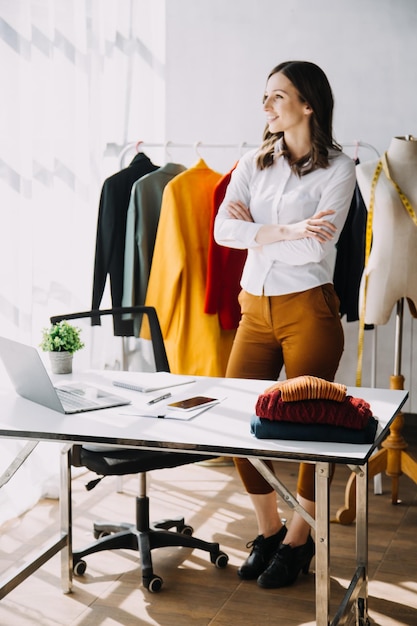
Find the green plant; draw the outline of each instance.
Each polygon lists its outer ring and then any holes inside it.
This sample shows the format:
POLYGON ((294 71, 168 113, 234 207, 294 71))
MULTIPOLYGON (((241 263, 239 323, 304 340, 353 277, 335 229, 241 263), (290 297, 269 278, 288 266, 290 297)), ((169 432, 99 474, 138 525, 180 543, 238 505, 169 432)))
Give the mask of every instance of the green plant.
POLYGON ((52 325, 48 328, 44 328, 42 332, 42 341, 40 344, 40 348, 44 351, 49 352, 66 351, 72 354, 78 350, 83 348, 84 344, 80 338, 81 329, 70 324, 65 320, 52 325))

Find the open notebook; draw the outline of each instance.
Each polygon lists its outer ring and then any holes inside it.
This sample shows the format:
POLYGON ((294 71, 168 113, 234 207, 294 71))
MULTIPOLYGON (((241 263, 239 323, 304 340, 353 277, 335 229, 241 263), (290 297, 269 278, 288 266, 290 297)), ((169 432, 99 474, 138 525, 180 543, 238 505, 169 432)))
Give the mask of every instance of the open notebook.
POLYGON ((167 372, 129 372, 128 374, 124 374, 123 379, 119 379, 115 376, 113 383, 114 385, 140 392, 146 393, 168 388, 178 386, 195 382, 195 378, 190 376, 174 374, 167 372))

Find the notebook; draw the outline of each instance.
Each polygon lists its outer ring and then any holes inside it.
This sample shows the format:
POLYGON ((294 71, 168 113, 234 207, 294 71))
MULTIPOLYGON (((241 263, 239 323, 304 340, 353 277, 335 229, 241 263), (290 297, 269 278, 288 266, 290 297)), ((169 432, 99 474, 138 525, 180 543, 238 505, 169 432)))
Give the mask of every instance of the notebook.
POLYGON ((67 414, 77 413, 130 404, 130 400, 122 397, 83 383, 67 383, 58 387, 54 386, 36 348, 5 338, 0 336, 0 357, 17 393, 21 396, 36 403, 59 412, 67 414))
POLYGON ((191 376, 174 374, 167 372, 136 372, 134 373, 126 374, 122 380, 117 379, 113 380, 113 385, 145 393, 162 390, 167 388, 174 387, 195 382, 195 378, 191 376))

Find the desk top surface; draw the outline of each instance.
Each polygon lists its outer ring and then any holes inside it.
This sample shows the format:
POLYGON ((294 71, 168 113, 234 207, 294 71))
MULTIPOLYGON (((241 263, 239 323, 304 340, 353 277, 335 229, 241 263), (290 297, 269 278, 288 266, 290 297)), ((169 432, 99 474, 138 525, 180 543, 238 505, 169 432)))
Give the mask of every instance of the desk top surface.
MULTIPOLYGON (((214 456, 236 456, 332 462, 363 465, 385 436, 390 424, 407 399, 408 391, 356 387, 348 388, 348 394, 362 398, 370 403, 374 416, 380 421, 375 443, 362 445, 339 443, 256 439, 250 432, 250 422, 258 396, 269 385, 268 381, 197 377, 193 383, 168 389, 173 394, 169 402, 197 395, 203 395, 221 398, 221 402, 187 421, 143 416, 147 401, 158 393, 146 394, 114 387, 111 382, 115 377, 115 372, 90 372, 82 375, 74 374, 69 377, 59 377, 59 382, 82 379, 130 399, 132 404, 122 407, 69 415, 65 415, 24 399, 9 390, 0 390, 0 437, 91 444, 142 447, 150 449, 163 449, 206 452, 214 456)), ((133 373, 118 372, 117 377, 131 381, 133 373)))

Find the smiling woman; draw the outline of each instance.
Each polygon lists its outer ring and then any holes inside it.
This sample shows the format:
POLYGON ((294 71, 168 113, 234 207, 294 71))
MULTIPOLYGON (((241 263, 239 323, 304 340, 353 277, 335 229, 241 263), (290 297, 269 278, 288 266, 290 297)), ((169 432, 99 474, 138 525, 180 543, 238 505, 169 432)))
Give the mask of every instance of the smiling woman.
MULTIPOLYGON (((289 61, 276 66, 268 76, 263 106, 267 123, 261 147, 244 155, 236 167, 215 221, 215 238, 220 245, 249 250, 242 275, 240 300, 242 315, 228 363, 226 377, 277 380, 284 366, 287 378, 309 375, 333 381, 343 351, 344 339, 339 310, 339 302, 333 286, 331 256, 347 216, 355 185, 355 166, 334 141, 332 127, 333 95, 326 76, 316 64, 303 61, 289 61)), ((293 584, 301 571, 307 573, 315 549, 308 523, 295 511, 289 530, 281 524, 274 491, 247 459, 235 459, 235 463, 255 508, 259 534, 251 543, 252 551, 237 573, 243 579, 256 579, 260 587, 275 588, 293 584)), ((300 503, 313 517, 315 512, 314 465, 302 463, 300 468, 297 492, 300 503)))

